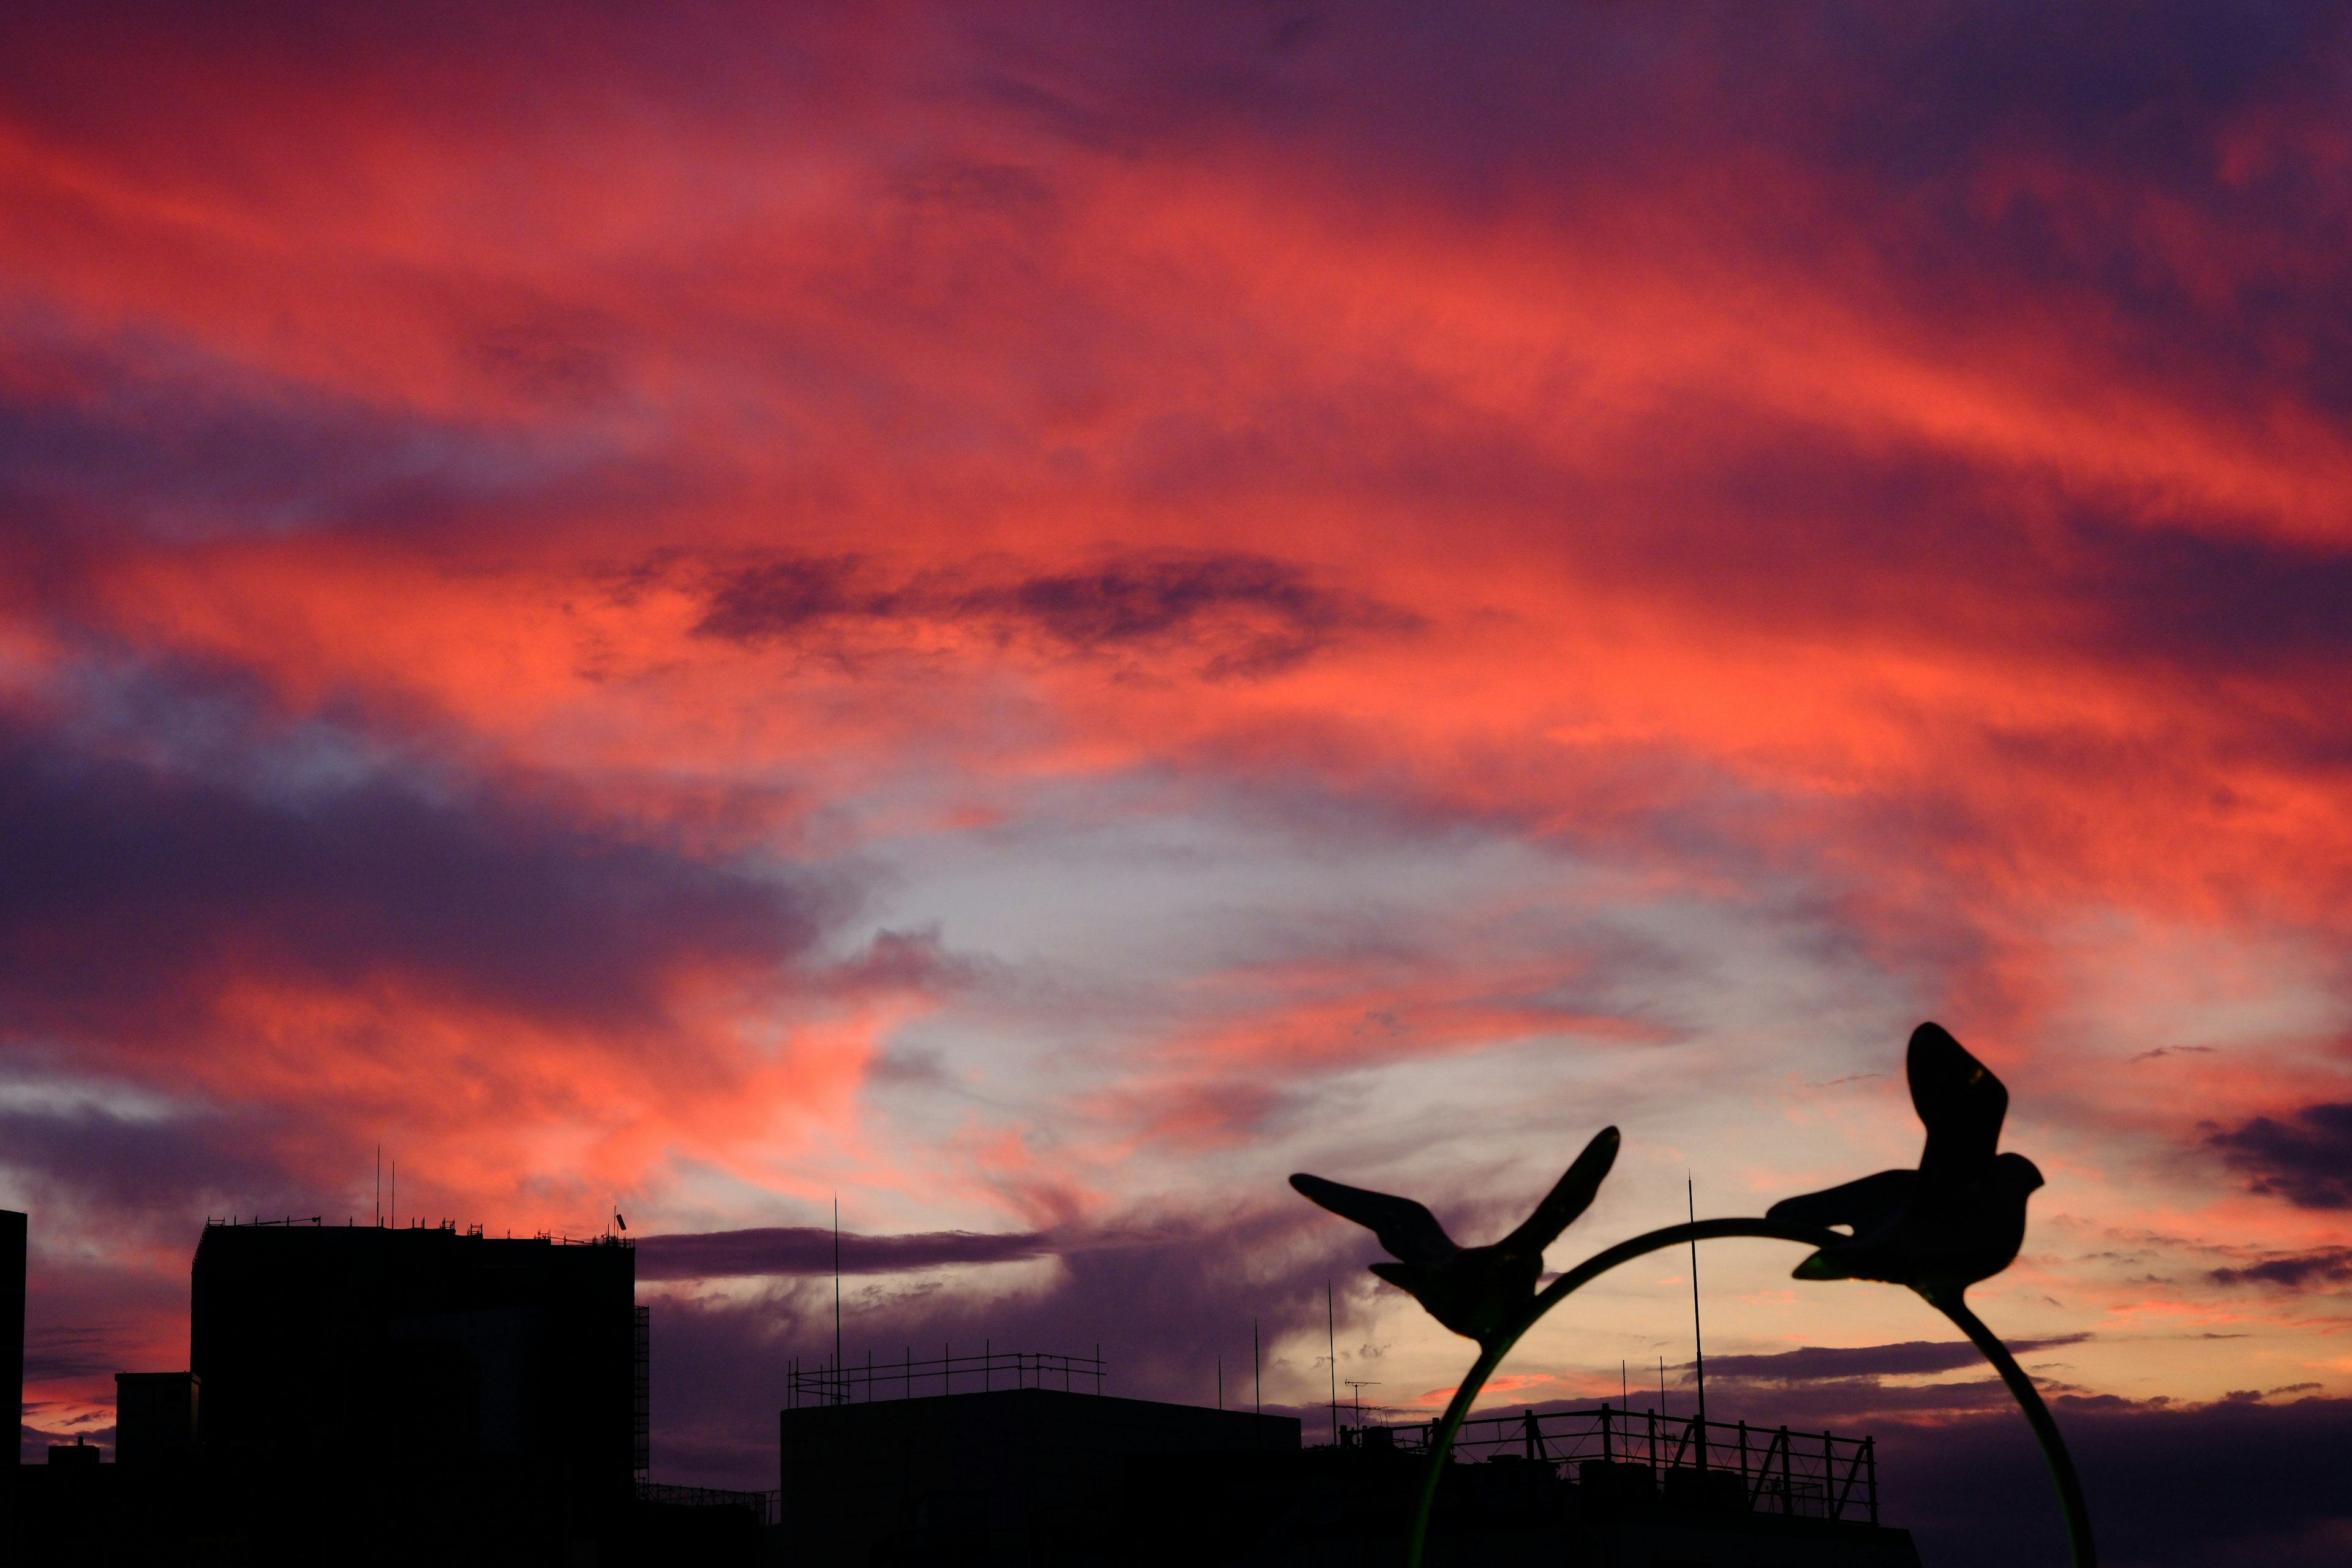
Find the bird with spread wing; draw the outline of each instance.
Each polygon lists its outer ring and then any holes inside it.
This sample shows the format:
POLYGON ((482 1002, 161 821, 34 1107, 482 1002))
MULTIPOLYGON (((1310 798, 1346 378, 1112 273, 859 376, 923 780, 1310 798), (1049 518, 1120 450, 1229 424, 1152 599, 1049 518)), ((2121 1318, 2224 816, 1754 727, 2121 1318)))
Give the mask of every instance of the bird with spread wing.
POLYGON ((1532 1306, 1545 1248, 1591 1205, 1618 1152, 1619 1131, 1610 1126, 1595 1136, 1528 1219, 1497 1243, 1465 1248, 1454 1241, 1427 1207, 1414 1200, 1361 1189, 1301 1173, 1289 1178, 1294 1188, 1317 1205, 1367 1227, 1395 1260, 1370 1265, 1372 1272, 1412 1295, 1445 1327, 1488 1348, 1516 1337, 1532 1306))
POLYGON ((1996 1152, 2009 1097, 2002 1083, 1943 1028, 1930 1021, 1915 1029, 1907 1047, 1906 1072, 1915 1110, 1927 1129, 1927 1143, 1917 1169, 1884 1171, 1827 1190, 1782 1201, 1768 1210, 1768 1218, 1817 1226, 1851 1226, 1852 1239, 1816 1251, 1797 1267, 1796 1279, 1864 1279, 1906 1285, 1929 1296, 1957 1300, 1966 1286, 2001 1271, 2013 1260, 2023 1240, 2027 1197, 2044 1183, 2039 1170, 2021 1154, 1996 1152))

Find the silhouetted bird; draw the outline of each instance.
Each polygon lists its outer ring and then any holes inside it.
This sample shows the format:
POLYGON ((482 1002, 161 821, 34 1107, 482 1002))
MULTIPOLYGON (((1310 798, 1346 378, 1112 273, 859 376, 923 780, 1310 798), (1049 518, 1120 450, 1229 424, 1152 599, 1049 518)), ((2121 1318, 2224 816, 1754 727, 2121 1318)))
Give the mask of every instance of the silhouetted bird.
POLYGON ((1349 1186, 1305 1173, 1291 1175, 1291 1185, 1314 1203, 1371 1229, 1397 1262, 1370 1264, 1371 1271, 1411 1293, 1445 1327, 1485 1346, 1517 1331, 1534 1294, 1546 1247, 1591 1204, 1620 1146, 1619 1132, 1612 1126, 1597 1134, 1529 1217, 1502 1240, 1488 1246, 1464 1248, 1452 1241, 1430 1210, 1416 1201, 1349 1186))
POLYGON ((1918 1169, 1885 1171, 1827 1190, 1782 1201, 1767 1211, 1770 1219, 1819 1226, 1851 1226, 1853 1239, 1820 1249, 1798 1266, 1796 1279, 1864 1279, 1907 1285, 1932 1298, 1947 1291, 1955 1301, 1967 1285, 2001 1271, 2015 1258, 2023 1237, 2027 1197, 2044 1182, 2032 1162, 2019 1154, 1995 1152, 2009 1099, 2004 1086, 1948 1032, 1930 1021, 1914 1030, 1906 1068, 1915 1109, 1928 1133, 1918 1169))

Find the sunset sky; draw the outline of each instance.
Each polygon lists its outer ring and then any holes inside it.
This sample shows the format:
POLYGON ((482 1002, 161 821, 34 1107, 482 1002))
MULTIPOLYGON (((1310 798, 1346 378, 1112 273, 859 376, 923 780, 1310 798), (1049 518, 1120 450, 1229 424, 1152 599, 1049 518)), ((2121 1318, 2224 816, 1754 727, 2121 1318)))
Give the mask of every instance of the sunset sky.
MULTIPOLYGON (((2352 48, 2329 6, 1309 5, 13 7, 0 15, 0 1204, 33 1216, 25 1447, 112 1429, 112 1373, 186 1365, 188 1263, 206 1216, 371 1215, 377 1148, 398 1165, 399 1220, 584 1234, 625 1213, 654 1317, 656 1478, 772 1487, 783 1360, 830 1349, 832 1286, 805 1226, 849 1231, 845 1340, 853 1356, 954 1342, 1105 1353, 1116 1393, 1208 1402, 1265 1325, 1266 1399, 1323 1425, 1328 1278, 1342 1377, 1407 1411, 1443 1405, 1469 1350, 1361 1269, 1378 1247, 1288 1191, 1293 1170, 1421 1196, 1465 1238, 1499 1236, 1604 1123, 1626 1152, 1554 1267, 1683 1213, 1732 1214, 1917 1157, 1902 1044, 1934 1017, 2010 1084, 2007 1146, 2043 1170, 2023 1255, 1970 1299, 2039 1373, 2100 1480, 2352 1441, 2352 48)), ((1926 1306, 1893 1287, 1791 1281, 1796 1248, 1756 1241, 1701 1255, 1714 1414, 1880 1433, 1929 1563, 2056 1561, 2056 1512, 2016 1415, 1926 1306), (1963 1470, 2015 1515, 1972 1516, 1963 1470)), ((1506 1365, 1494 1406, 1617 1397, 1621 1360, 1689 1409, 1688 1261, 1660 1254, 1572 1300, 1506 1365)), ((2139 1526, 2109 1479, 2118 1562, 2262 1538, 2283 1563, 2352 1552, 2338 1483, 2139 1526)))

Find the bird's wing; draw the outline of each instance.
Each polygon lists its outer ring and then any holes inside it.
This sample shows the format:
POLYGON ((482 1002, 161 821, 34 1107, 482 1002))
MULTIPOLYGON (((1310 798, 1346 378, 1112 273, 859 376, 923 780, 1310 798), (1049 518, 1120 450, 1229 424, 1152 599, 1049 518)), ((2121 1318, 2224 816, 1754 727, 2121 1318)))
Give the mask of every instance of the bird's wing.
POLYGON ((1405 1263, 1435 1265, 1460 1251, 1425 1205, 1412 1200, 1349 1186, 1301 1173, 1289 1178, 1294 1188, 1316 1204, 1372 1230, 1382 1247, 1405 1263))
POLYGON ((1917 1180, 1917 1173, 1908 1170, 1889 1170, 1812 1194, 1785 1199, 1767 1209, 1767 1218, 1799 1225, 1823 1226, 1852 1225, 1859 1236, 1879 1218, 1902 1206, 1909 1198, 1917 1180))
POLYGON ((1505 1252, 1539 1254, 1565 1227, 1588 1208, 1615 1160, 1621 1142, 1618 1130, 1610 1126, 1597 1134, 1529 1216, 1497 1246, 1505 1252))
POLYGON ((1995 1153, 2008 1102, 2006 1087, 1948 1032, 1930 1021, 1916 1028, 1909 1042, 1906 1070, 1915 1108, 1928 1134, 1919 1170, 1932 1180, 1969 1180, 1981 1173, 1995 1153))

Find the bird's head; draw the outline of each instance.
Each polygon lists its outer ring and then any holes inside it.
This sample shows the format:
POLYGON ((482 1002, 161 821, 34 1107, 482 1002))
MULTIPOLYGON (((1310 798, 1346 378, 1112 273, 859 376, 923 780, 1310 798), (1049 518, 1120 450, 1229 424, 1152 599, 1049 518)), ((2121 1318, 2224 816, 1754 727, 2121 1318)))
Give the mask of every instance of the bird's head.
POLYGON ((2005 1195, 2021 1201, 2047 1184, 2037 1167, 2028 1157, 2013 1152, 2006 1152, 1998 1156, 1993 1164, 1992 1182, 1995 1188, 2005 1195))

